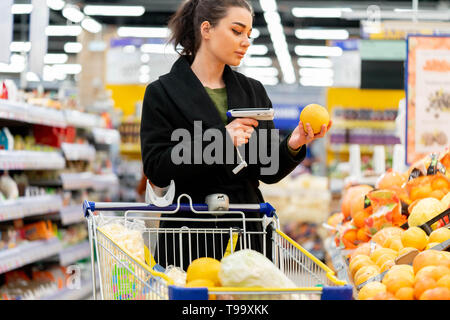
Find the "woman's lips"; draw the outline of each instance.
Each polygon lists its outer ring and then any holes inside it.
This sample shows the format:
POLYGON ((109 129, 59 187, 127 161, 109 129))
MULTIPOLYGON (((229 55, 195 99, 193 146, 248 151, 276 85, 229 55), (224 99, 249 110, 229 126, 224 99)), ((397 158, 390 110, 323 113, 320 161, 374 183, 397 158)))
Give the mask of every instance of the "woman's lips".
POLYGON ((243 58, 245 55, 245 53, 239 52, 234 52, 241 58, 243 58))

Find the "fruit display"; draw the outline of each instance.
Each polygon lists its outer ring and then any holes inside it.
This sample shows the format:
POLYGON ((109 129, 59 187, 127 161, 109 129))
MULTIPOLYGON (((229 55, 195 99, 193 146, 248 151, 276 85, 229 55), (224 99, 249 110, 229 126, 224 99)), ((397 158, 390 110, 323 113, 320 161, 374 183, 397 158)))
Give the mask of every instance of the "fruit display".
POLYGON ((450 289, 448 285, 450 277, 450 252, 444 250, 450 247, 449 211, 450 206, 449 149, 442 154, 432 154, 415 164, 404 173, 389 170, 380 176, 374 187, 367 185, 357 185, 349 187, 343 194, 340 212, 336 212, 328 218, 327 223, 336 245, 348 263, 348 276, 358 292, 357 297, 361 300, 450 300, 450 289))

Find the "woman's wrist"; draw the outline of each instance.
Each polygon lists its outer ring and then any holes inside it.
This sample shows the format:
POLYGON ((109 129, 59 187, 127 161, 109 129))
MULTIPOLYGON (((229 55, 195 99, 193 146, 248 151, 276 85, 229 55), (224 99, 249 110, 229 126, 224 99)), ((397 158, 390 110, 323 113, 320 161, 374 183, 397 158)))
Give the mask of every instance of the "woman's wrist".
POLYGON ((292 151, 299 151, 303 145, 298 143, 295 143, 294 139, 292 137, 292 133, 291 133, 288 138, 287 143, 288 148, 292 151))

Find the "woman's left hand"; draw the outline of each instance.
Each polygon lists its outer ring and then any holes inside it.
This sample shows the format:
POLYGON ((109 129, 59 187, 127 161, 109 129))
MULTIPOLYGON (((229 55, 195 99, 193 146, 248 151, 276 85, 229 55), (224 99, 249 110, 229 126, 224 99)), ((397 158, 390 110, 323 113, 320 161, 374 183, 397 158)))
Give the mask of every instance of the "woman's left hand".
POLYGON ((306 133, 303 127, 303 124, 300 120, 297 126, 293 131, 288 142, 289 147, 295 150, 298 149, 304 145, 310 143, 315 140, 324 137, 327 132, 328 132, 332 125, 331 119, 327 125, 322 125, 321 131, 315 135, 310 124, 306 122, 306 133))

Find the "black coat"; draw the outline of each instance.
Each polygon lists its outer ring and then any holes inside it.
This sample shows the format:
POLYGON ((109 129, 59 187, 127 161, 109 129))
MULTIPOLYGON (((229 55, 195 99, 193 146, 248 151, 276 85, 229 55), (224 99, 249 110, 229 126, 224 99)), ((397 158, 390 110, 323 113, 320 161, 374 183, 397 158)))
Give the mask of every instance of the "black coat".
MULTIPOLYGON (((231 170, 238 164, 174 164, 171 159, 171 150, 178 142, 171 141, 172 132, 178 128, 187 129, 193 136, 194 128, 194 121, 202 121, 202 129, 214 128, 220 130, 225 138, 224 145, 232 143, 224 124, 213 102, 208 95, 202 84, 192 71, 186 57, 180 57, 174 64, 170 72, 147 86, 143 102, 140 136, 144 173, 152 183, 160 187, 168 186, 171 180, 175 180, 176 194, 175 201, 180 194, 186 193, 192 197, 194 203, 204 203, 206 196, 213 193, 226 193, 232 203, 258 203, 265 202, 258 188, 260 180, 266 183, 276 183, 289 174, 304 158, 307 147, 303 147, 297 156, 293 157, 288 151, 286 138, 279 143, 279 171, 271 176, 261 175, 262 163, 251 164, 236 175, 231 170)), ((262 84, 235 71, 226 65, 222 76, 226 86, 229 109, 239 108, 272 107, 272 104, 262 84)), ((201 225, 193 223, 161 221, 160 228, 179 228, 183 226, 196 227, 201 225)), ((274 121, 260 121, 254 135, 259 135, 260 129, 274 129, 274 121)), ((178 254, 171 258, 163 254, 159 263, 165 265, 164 258, 168 259, 167 264, 177 264, 178 254)), ((262 231, 262 225, 248 222, 247 230, 262 231)), ((260 240, 252 241, 252 249, 262 251, 260 240)), ((184 214, 178 213, 179 217, 183 216, 192 217, 194 213, 184 214)), ((196 255, 206 254, 201 247, 196 255)), ((171 248, 168 244, 168 253, 172 256, 171 248)), ((224 225, 215 223, 215 227, 224 225)), ((185 197, 182 202, 188 202, 185 197)), ((248 163, 248 151, 246 157, 248 163)))

